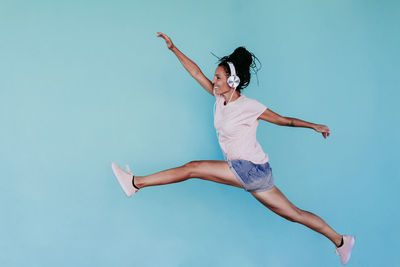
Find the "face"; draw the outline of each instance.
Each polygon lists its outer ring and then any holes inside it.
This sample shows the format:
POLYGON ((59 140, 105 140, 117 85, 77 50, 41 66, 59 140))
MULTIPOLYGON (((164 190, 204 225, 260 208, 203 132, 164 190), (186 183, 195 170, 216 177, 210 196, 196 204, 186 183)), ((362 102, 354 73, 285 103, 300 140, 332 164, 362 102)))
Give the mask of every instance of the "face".
POLYGON ((213 86, 215 90, 216 94, 221 95, 228 93, 230 93, 235 89, 228 86, 227 81, 228 75, 225 71, 224 67, 220 66, 218 66, 215 71, 215 73, 214 77, 212 81, 213 86))

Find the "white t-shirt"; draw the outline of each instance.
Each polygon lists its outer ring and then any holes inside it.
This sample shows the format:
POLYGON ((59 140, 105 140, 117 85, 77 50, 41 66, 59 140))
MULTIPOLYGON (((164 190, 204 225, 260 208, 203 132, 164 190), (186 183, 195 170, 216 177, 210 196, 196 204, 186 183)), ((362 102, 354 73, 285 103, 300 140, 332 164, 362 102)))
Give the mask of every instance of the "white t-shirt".
POLYGON ((268 108, 256 100, 248 98, 243 94, 233 102, 231 101, 226 105, 224 105, 225 100, 223 96, 213 93, 216 98, 215 106, 214 123, 218 136, 218 140, 226 160, 241 159, 251 161, 256 164, 263 164, 268 162, 268 155, 264 153, 261 146, 256 139, 256 132, 259 120, 257 118, 268 108))

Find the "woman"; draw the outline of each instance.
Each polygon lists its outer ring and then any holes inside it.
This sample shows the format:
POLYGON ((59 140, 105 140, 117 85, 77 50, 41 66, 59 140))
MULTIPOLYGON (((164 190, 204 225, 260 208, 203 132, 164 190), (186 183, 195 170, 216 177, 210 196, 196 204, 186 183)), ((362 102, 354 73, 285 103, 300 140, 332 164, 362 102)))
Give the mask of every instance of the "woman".
POLYGON ((283 117, 267 108, 262 104, 241 94, 241 90, 249 84, 250 78, 250 67, 255 67, 255 56, 243 47, 239 47, 230 55, 220 59, 212 82, 206 78, 198 66, 177 49, 168 36, 158 31, 158 36, 164 39, 168 48, 175 54, 183 66, 200 85, 205 88, 207 92, 216 97, 214 108, 214 122, 218 135, 218 140, 225 157, 226 161, 193 161, 179 167, 166 170, 146 176, 134 176, 130 171, 128 165, 126 173, 116 163, 112 163, 112 169, 124 192, 129 197, 144 187, 174 183, 184 181, 191 178, 198 178, 241 188, 249 192, 266 207, 288 220, 302 224, 324 235, 335 244, 335 251, 341 258, 341 263, 346 264, 350 257, 355 241, 354 236, 341 235, 336 232, 325 222, 319 217, 307 211, 301 210, 292 204, 273 183, 272 170, 268 161, 268 155, 264 153, 256 138, 256 129, 260 119, 282 126, 301 127, 311 128, 321 133, 325 139, 331 133, 327 126, 310 123, 295 118, 283 117))

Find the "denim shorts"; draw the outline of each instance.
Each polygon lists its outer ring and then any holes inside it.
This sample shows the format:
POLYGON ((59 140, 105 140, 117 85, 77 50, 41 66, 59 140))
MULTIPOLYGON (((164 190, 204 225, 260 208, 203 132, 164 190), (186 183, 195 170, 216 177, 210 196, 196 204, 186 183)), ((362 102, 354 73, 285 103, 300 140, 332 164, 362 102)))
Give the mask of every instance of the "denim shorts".
POLYGON ((274 187, 274 179, 272 173, 272 169, 269 164, 269 162, 262 164, 256 164, 250 161, 238 159, 228 161, 228 164, 232 171, 241 183, 246 191, 251 192, 260 192, 265 191, 274 187))

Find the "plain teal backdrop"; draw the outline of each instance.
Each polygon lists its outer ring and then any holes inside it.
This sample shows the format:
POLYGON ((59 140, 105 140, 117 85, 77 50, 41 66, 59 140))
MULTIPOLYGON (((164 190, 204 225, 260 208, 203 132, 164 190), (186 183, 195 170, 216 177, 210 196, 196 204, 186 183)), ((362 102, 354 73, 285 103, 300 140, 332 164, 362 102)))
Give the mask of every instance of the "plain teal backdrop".
POLYGON ((112 173, 110 164, 113 160, 123 166, 128 162, 135 174, 140 176, 179 166, 193 160, 223 160, 214 129, 212 111, 214 100, 184 69, 156 32, 165 32, 180 50, 199 65, 207 77, 212 79, 217 60, 210 52, 223 57, 242 44, 259 58, 263 66, 249 86, 243 92, 279 114, 329 126, 332 134, 326 139, 312 129, 283 127, 260 121, 257 138, 269 156, 277 187, 297 206, 320 216, 340 233, 356 235, 357 242, 348 266, 400 266, 398 247, 400 217, 398 209, 400 181, 399 151, 400 18, 400 1, 341 0, 319 1, 181 1, 22 1, 0 0, 0 266, 7 266, 299 266, 341 266, 330 240, 305 227, 285 220, 264 207, 248 193, 241 189, 195 179, 176 184, 147 188, 127 200, 112 173))

